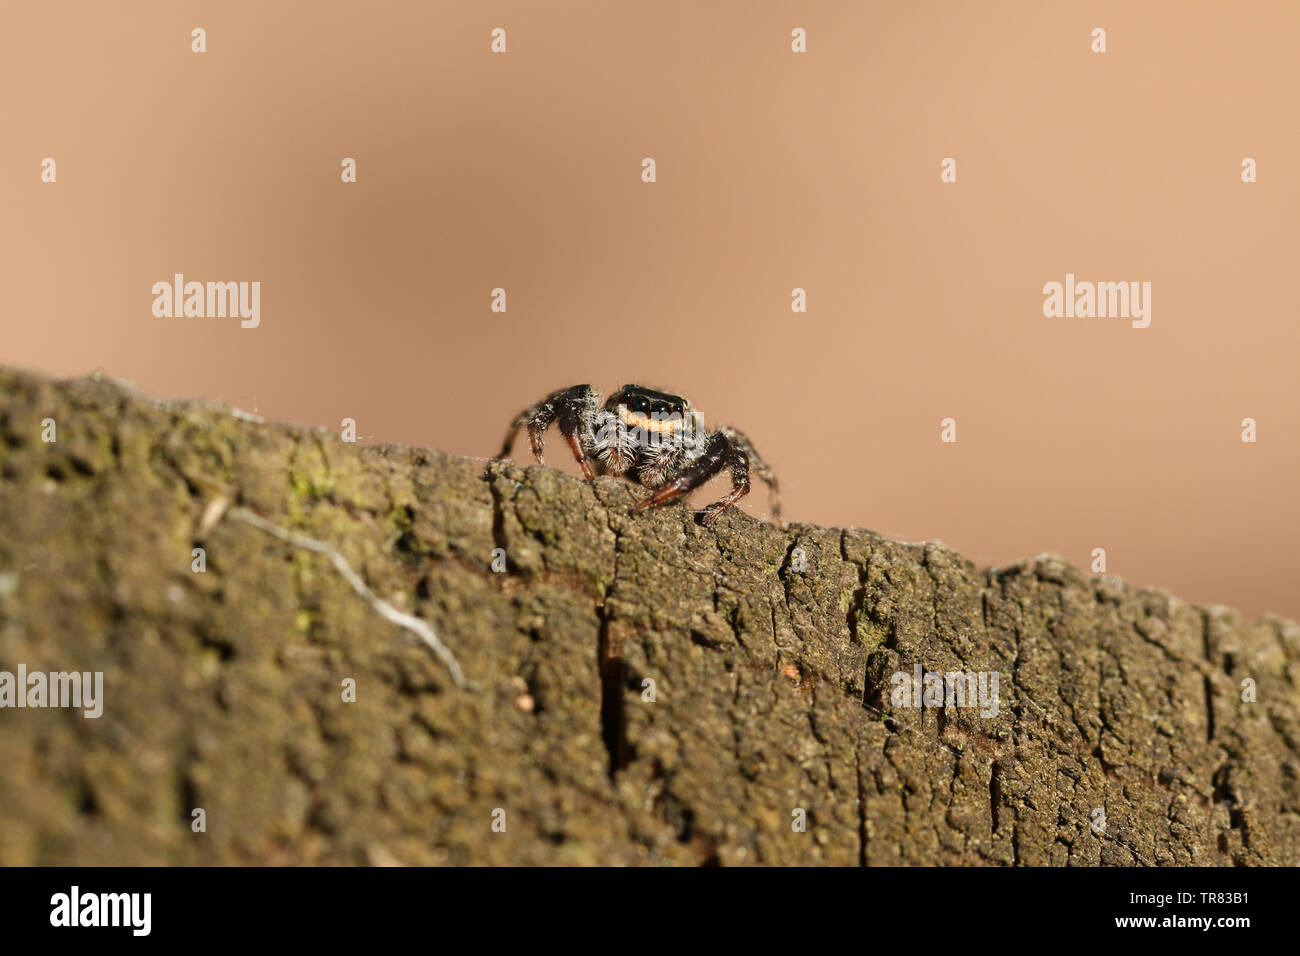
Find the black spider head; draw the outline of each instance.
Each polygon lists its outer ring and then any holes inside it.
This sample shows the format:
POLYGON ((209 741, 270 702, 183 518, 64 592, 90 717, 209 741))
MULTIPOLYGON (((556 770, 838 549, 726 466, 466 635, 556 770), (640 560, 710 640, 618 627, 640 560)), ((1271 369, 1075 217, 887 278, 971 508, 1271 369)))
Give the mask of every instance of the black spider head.
POLYGON ((648 418, 665 418, 673 416, 684 416, 689 408, 689 403, 683 397, 636 385, 627 385, 610 396, 606 403, 606 410, 615 411, 621 406, 636 415, 648 418))

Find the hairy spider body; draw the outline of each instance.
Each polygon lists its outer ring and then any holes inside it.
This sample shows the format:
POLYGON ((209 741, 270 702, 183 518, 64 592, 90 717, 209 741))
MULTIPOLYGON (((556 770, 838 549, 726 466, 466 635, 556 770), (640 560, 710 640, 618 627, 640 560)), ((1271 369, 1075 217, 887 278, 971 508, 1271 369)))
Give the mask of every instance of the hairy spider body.
POLYGON ((544 465, 544 432, 555 422, 587 479, 603 474, 622 476, 654 492, 637 506, 638 512, 681 498, 725 469, 730 471, 733 490, 705 510, 703 521, 709 525, 750 491, 750 469, 771 488, 773 516, 780 517, 779 485, 770 467, 762 460, 747 437, 733 428, 708 429, 701 415, 683 397, 635 385, 625 385, 605 401, 587 384, 559 390, 517 415, 507 432, 499 458, 509 457, 518 429, 526 428, 534 456, 544 465))

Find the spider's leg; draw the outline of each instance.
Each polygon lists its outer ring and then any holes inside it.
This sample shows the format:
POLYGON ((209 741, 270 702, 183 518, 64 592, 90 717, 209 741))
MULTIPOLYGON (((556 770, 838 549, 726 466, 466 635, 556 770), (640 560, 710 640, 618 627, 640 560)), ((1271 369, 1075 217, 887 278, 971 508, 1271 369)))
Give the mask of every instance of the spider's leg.
POLYGON ((558 425, 586 479, 590 481, 596 477, 587 453, 594 445, 591 420, 595 413, 598 398, 588 385, 582 385, 569 390, 559 406, 558 425))
POLYGON ((584 431, 591 430, 587 418, 595 404, 596 396, 589 385, 579 385, 557 391, 522 412, 512 421, 504 440, 499 458, 508 457, 519 428, 526 428, 533 454, 540 463, 544 464, 544 431, 558 419, 559 426, 585 476, 589 479, 594 477, 594 472, 586 454, 588 442, 584 441, 584 431))
POLYGON ((535 457, 544 464, 544 439, 542 434, 554 420, 556 413, 554 402, 563 392, 557 392, 540 402, 520 412, 510 424, 497 457, 503 459, 509 457, 517 434, 520 428, 526 427, 529 434, 531 449, 535 457))
POLYGON ((755 475, 765 482, 769 486, 772 516, 779 522, 781 511, 781 498, 779 485, 776 476, 770 467, 755 450, 749 438, 741 432, 733 428, 723 427, 718 431, 727 436, 733 446, 747 457, 749 465, 755 475))
MULTIPOLYGON (((703 453, 674 480, 662 486, 649 498, 638 503, 636 510, 642 511, 679 498, 705 483, 725 467, 732 459, 733 447, 727 437, 718 432, 708 438, 703 453)), ((748 481, 746 476, 744 489, 740 495, 748 491, 748 481)), ((733 477, 737 474, 733 463, 733 477)))
POLYGON ((733 436, 726 431, 720 429, 719 433, 726 440, 728 449, 728 460, 733 484, 733 488, 723 498, 707 507, 702 522, 705 526, 710 526, 726 511, 732 507, 750 491, 749 471, 750 461, 747 451, 737 444, 733 436))

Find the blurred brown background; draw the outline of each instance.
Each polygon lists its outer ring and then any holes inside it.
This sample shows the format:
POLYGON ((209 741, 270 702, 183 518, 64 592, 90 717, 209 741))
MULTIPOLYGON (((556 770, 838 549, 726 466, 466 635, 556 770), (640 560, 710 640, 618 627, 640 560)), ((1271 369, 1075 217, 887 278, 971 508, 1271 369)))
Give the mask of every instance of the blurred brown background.
MULTIPOLYGON (((1092 547, 1107 548, 1110 572, 1197 601, 1300 617, 1294 559, 1300 411, 1293 395, 1299 334, 1295 309, 1300 4, 1274 3, 752 3, 135 2, 126 6, 47 2, 0 6, 0 222, 0 362, 71 376, 100 369, 162 396, 209 396, 273 418, 334 426, 350 415, 366 440, 425 444, 476 457, 493 454, 511 414, 560 385, 638 382, 685 393, 713 420, 745 429, 782 477, 790 519, 871 528, 905 540, 940 539, 987 565, 1055 549, 1087 570, 1092 547), (1070 271, 1082 279, 1152 282, 1152 326, 1134 330, 1125 319, 1044 319, 1042 285, 1070 271), (151 285, 178 272, 195 281, 261 281, 262 325, 249 331, 231 319, 155 319, 151 285), (507 54, 489 52, 491 28, 507 29, 507 54), (940 420, 956 418, 958 443, 940 443, 940 420), (807 289, 808 314, 791 314, 792 288, 807 289), (357 158, 358 183, 340 182, 342 158, 357 158), (1107 29, 1108 53, 1090 52, 1092 28, 1107 29), (957 159, 958 182, 940 183, 942 158, 957 159), (1245 416, 1258 420, 1258 444, 1239 440, 1245 416), (191 53, 191 28, 207 29, 207 53, 191 53), (1241 183, 1241 160, 1255 158, 1260 182, 1241 183), (508 313, 489 311, 494 287, 508 291, 508 313), (792 28, 807 30, 808 53, 791 53, 792 28), (39 181, 45 156, 57 160, 57 184, 39 181), (657 160, 657 183, 640 181, 645 156, 657 160)), ((768 510, 761 486, 747 506, 768 510)))

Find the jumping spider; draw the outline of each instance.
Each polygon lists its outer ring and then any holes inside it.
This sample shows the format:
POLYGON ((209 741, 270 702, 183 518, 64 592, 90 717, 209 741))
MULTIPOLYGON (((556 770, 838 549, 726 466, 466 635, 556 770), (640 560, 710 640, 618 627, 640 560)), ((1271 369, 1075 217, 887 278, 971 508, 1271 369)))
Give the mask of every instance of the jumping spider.
POLYGON ((625 385, 601 405, 599 394, 588 385, 580 385, 556 391, 518 415, 510 425, 499 458, 508 457, 519 428, 526 427, 534 456, 543 464, 544 431, 556 421, 588 481, 600 473, 625 477, 654 492, 637 505, 637 512, 681 498, 726 468, 730 470, 733 490, 705 510, 702 523, 709 525, 750 491, 750 469, 770 487, 773 517, 780 518, 779 488, 774 474, 742 432, 724 426, 711 431, 685 398, 635 385, 625 385))

